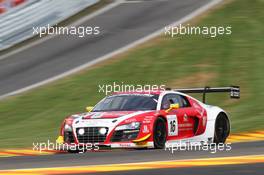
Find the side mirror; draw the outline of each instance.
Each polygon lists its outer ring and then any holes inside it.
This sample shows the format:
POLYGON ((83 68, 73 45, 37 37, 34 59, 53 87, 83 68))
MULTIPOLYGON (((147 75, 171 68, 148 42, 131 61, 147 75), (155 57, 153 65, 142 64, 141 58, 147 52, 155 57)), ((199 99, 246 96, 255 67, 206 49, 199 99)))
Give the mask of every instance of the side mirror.
POLYGON ((92 106, 88 106, 87 108, 86 106, 86 111, 89 112, 91 112, 94 107, 92 106))
POLYGON ((179 103, 175 103, 177 104, 170 104, 170 108, 166 110, 167 113, 171 111, 172 110, 179 109, 180 105, 179 107, 179 103))

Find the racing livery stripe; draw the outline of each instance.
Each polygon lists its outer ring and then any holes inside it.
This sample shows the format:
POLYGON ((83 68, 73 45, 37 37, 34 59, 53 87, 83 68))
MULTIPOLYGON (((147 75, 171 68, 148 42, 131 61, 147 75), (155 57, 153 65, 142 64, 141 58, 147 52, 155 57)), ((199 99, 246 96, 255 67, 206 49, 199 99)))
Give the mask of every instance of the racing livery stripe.
POLYGON ((240 142, 244 142, 259 141, 264 140, 264 131, 255 131, 257 132, 252 132, 237 134, 233 134, 228 137, 227 142, 235 143, 240 142))
POLYGON ((174 168, 192 167, 211 166, 229 165, 240 164, 260 163, 264 163, 264 155, 249 155, 247 156, 221 157, 217 158, 213 158, 191 159, 180 160, 168 161, 158 161, 150 162, 134 163, 114 164, 83 166, 64 167, 44 168, 25 169, 5 170, 0 170, 0 174, 28 174, 26 175, 40 174, 44 175, 47 174, 51 175, 56 174, 76 174, 83 173, 90 174, 104 172, 128 171, 139 170, 157 169, 174 168))
POLYGON ((50 150, 45 150, 41 152, 37 150, 27 149, 12 149, 10 150, 6 149, 4 150, 0 150, 0 157, 4 157, 21 156, 31 156, 44 155, 48 155, 58 153, 62 151, 50 150))
MULTIPOLYGON (((42 150, 41 152, 37 150, 27 149, 9 149, 11 150, 6 149, 4 150, 0 150, 0 157, 7 157, 24 156, 34 156, 49 155, 58 154, 67 153, 66 151, 60 150, 42 150)), ((115 150, 90 150, 90 152, 102 152, 113 151, 115 150)), ((125 149, 125 151, 130 151, 127 149, 125 149)), ((89 152, 88 150, 87 152, 89 152)))

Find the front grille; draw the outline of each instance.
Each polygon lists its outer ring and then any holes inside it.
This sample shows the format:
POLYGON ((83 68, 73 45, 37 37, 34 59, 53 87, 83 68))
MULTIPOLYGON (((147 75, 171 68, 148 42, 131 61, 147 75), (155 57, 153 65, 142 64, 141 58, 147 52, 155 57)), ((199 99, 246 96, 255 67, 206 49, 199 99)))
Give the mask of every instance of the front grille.
POLYGON ((77 128, 76 130, 77 138, 80 144, 81 143, 100 143, 105 141, 108 131, 108 128, 106 127, 85 127, 83 128, 77 128), (102 135, 102 134, 99 133, 99 131, 101 128, 105 128, 106 129, 106 133, 102 135), (84 129, 84 134, 80 135, 79 132, 80 129, 84 129))

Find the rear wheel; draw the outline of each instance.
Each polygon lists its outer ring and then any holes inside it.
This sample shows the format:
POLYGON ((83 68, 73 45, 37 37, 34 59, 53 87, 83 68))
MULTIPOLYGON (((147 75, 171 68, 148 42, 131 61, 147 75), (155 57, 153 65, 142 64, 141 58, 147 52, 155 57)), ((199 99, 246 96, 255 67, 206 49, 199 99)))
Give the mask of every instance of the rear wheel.
POLYGON ((154 127, 153 135, 154 143, 154 147, 157 149, 161 149, 165 147, 166 139, 167 136, 166 131, 166 123, 164 119, 160 117, 156 120, 154 127))
POLYGON ((218 144, 221 143, 225 143, 226 140, 229 135, 230 131, 230 125, 229 121, 227 117, 224 113, 220 113, 217 117, 215 124, 215 130, 214 139, 214 143, 218 144))

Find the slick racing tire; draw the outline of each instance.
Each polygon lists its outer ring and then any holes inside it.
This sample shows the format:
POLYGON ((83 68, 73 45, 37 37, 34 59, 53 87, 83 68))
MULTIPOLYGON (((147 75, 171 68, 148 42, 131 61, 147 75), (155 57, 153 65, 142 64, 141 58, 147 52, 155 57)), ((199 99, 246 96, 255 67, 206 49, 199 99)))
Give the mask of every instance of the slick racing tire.
POLYGON ((167 136, 166 129, 166 123, 164 119, 160 117, 155 121, 153 133, 154 147, 156 149, 161 149, 165 147, 166 140, 167 136))
POLYGON ((227 117, 224 113, 220 113, 217 117, 216 119, 215 126, 214 143, 218 144, 221 143, 225 143, 226 140, 229 135, 230 131, 230 125, 229 121, 227 117))

